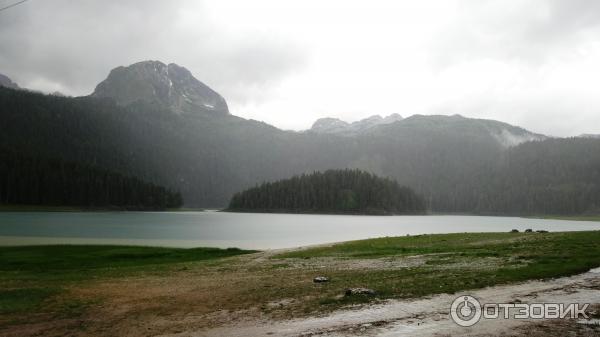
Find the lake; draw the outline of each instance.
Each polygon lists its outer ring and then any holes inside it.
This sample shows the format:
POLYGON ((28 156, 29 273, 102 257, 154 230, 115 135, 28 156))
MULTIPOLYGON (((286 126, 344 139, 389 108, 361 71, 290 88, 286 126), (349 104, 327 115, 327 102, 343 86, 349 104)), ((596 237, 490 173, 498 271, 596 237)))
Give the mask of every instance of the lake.
POLYGON ((367 238, 437 233, 468 232, 507 232, 514 228, 522 231, 526 229, 555 231, 600 230, 600 222, 533 219, 512 217, 462 216, 436 215, 424 216, 367 216, 231 213, 210 211, 200 212, 0 212, 0 245, 53 244, 61 243, 72 244, 125 244, 182 247, 208 246, 225 248, 234 247, 249 249, 272 249, 294 247, 367 238))

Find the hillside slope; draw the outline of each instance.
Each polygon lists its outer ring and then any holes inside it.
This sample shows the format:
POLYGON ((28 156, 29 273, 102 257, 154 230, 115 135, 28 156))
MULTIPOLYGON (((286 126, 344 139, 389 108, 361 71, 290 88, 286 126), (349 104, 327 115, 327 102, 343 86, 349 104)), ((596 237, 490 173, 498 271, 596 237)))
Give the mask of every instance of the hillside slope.
MULTIPOLYGON (((0 88, 0 143, 26 156, 52 158, 95 166, 148 181, 181 192, 187 206, 200 207, 225 207, 233 194, 262 182, 286 178, 299 174, 330 169, 355 168, 393 179, 423 195, 431 210, 441 212, 548 212, 554 209, 561 212, 582 212, 596 209, 599 197, 592 193, 577 201, 578 206, 566 209, 561 207, 559 198, 539 196, 534 200, 546 206, 521 207, 525 200, 517 204, 498 198, 509 190, 533 188, 532 180, 523 180, 519 175, 547 177, 545 190, 556 188, 579 191, 583 188, 593 190, 597 183, 595 174, 599 169, 595 160, 600 156, 600 151, 595 152, 598 139, 583 139, 580 143, 567 139, 550 139, 502 122, 454 116, 413 116, 388 123, 377 123, 350 135, 324 132, 296 132, 284 131, 264 123, 237 117, 224 110, 219 112, 202 108, 192 109, 195 105, 186 106, 184 111, 153 95, 145 97, 146 90, 121 101, 106 88, 103 95, 74 98, 43 95, 26 91, 0 88), (546 165, 542 164, 547 158, 536 154, 548 148, 555 148, 554 161, 546 165), (571 153, 585 153, 588 166, 580 167, 580 159, 571 153)), ((147 76, 159 78, 163 68, 156 66, 156 74, 147 76)))

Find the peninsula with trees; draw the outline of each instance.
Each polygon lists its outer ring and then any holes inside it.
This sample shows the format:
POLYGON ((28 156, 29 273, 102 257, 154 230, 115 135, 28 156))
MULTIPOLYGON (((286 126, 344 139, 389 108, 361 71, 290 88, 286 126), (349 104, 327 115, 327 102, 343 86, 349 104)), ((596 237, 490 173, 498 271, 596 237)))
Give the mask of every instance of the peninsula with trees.
POLYGON ((267 182, 234 195, 231 200, 227 211, 238 212, 297 213, 342 214, 391 215, 402 214, 425 214, 426 208, 424 200, 411 189, 400 185, 394 180, 379 177, 370 173, 355 169, 344 169, 342 170, 330 170, 299 175, 286 179, 273 182, 267 182))

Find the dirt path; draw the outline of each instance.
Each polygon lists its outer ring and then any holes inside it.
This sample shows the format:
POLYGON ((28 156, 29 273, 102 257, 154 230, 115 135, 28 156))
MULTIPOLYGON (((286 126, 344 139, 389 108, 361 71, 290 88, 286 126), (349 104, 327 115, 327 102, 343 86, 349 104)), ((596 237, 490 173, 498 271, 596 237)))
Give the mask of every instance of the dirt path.
MULTIPOLYGON (((459 294, 445 294, 409 301, 389 301, 384 304, 362 308, 341 310, 327 316, 283 321, 253 320, 203 331, 185 331, 175 334, 161 335, 165 337, 198 336, 206 337, 219 336, 239 337, 258 336, 387 336, 448 336, 519 335, 518 331, 538 322, 510 319, 482 320, 474 326, 469 328, 460 327, 450 320, 448 314, 451 303, 459 294)), ((546 281, 535 281, 465 292, 476 297, 483 303, 510 303, 518 300, 524 303, 600 303, 600 269, 596 269, 584 274, 546 281)))

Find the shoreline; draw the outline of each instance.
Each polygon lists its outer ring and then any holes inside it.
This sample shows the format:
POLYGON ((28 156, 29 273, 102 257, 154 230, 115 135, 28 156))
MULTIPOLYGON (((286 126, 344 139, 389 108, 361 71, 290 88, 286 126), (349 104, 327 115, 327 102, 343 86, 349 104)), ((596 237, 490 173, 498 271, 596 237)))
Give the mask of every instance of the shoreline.
POLYGON ((571 215, 559 215, 555 214, 547 215, 516 214, 510 213, 505 214, 493 213, 438 212, 428 211, 424 213, 400 213, 396 214, 388 213, 363 213, 341 212, 323 212, 319 213, 298 211, 270 210, 232 210, 225 208, 203 208, 185 207, 174 209, 159 209, 116 207, 92 207, 58 206, 22 205, 0 205, 0 213, 16 213, 23 212, 42 213, 46 212, 59 213, 117 213, 121 212, 126 213, 144 212, 153 213, 202 212, 214 212, 240 214, 278 214, 301 215, 331 215, 360 216, 392 217, 399 216, 466 216, 505 217, 529 219, 580 221, 600 222, 600 215, 589 215, 585 214, 571 215))
POLYGON ((5 212, 54 212, 75 213, 79 212, 84 213, 96 213, 127 212, 198 212, 205 211, 205 209, 199 208, 164 209, 160 209, 131 207, 89 207, 67 206, 52 206, 30 205, 0 205, 0 213, 5 212))

